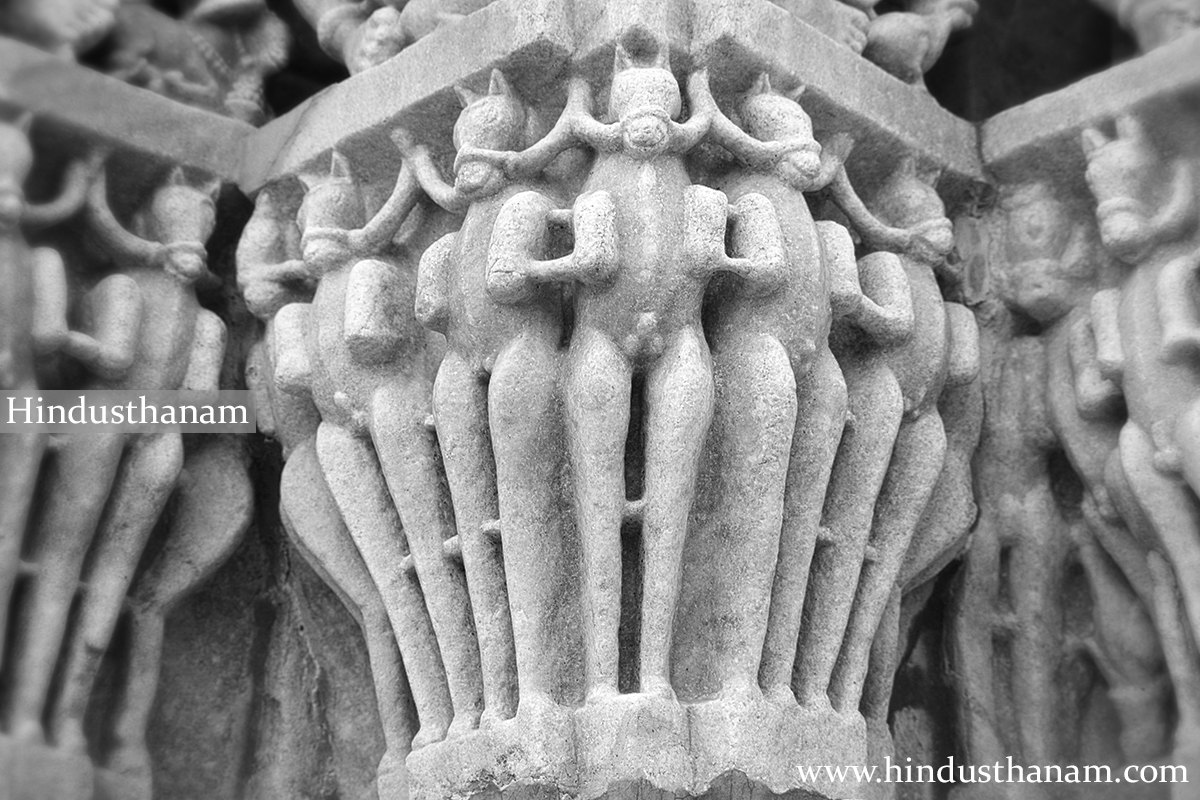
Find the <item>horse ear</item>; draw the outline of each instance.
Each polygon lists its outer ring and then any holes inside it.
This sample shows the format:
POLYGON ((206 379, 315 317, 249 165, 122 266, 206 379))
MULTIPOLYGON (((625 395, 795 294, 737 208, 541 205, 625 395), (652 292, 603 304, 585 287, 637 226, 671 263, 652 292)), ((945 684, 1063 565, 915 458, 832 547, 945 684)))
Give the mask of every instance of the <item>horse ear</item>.
POLYGON ((476 92, 465 86, 459 85, 455 85, 454 90, 463 108, 467 107, 481 99, 484 95, 476 92))
POLYGON ((772 90, 771 87, 769 74, 764 71, 758 75, 751 88, 750 94, 755 95, 759 95, 770 94, 772 90))
POLYGON ((217 203, 223 184, 221 178, 213 178, 201 186, 200 190, 209 196, 213 203, 217 203))
POLYGON ((659 45, 654 65, 655 67, 670 71, 670 48, 668 43, 663 42, 659 45))
POLYGON ((615 49, 614 60, 614 74, 632 68, 634 65, 631 56, 622 44, 618 42, 615 49))
POLYGON ((909 153, 902 157, 899 167, 896 171, 896 175, 916 178, 920 180, 917 157, 913 154, 909 153))
POLYGON ((189 185, 183 169, 181 166, 177 166, 172 169, 167 181, 167 185, 174 186, 178 186, 189 185))
POLYGON ((943 172, 943 168, 933 163, 932 165, 921 167, 919 165, 916 171, 916 176, 924 183, 934 188, 939 181, 943 172))
POLYGON ((513 92, 507 79, 500 69, 493 69, 491 74, 488 93, 491 95, 498 95, 511 96, 513 92))
POLYGON ((32 112, 24 112, 14 121, 13 125, 23 134, 28 137, 30 135, 34 116, 32 112))
POLYGON ((1086 155, 1090 155, 1097 150, 1110 142, 1103 132, 1095 128, 1087 128, 1082 131, 1081 138, 1083 150, 1086 155))
POLYGON ((348 159, 338 151, 334 150, 331 157, 331 164, 330 177, 337 178, 352 178, 352 170, 348 159))
POLYGON ((1137 141, 1142 141, 1146 138, 1144 128, 1138 119, 1131 115, 1122 115, 1116 119, 1115 126, 1118 137, 1123 140, 1127 139, 1137 141))
POLYGON ((792 101, 799 104, 801 98, 804 94, 807 88, 806 84, 800 84, 797 88, 786 94, 786 96, 792 101))

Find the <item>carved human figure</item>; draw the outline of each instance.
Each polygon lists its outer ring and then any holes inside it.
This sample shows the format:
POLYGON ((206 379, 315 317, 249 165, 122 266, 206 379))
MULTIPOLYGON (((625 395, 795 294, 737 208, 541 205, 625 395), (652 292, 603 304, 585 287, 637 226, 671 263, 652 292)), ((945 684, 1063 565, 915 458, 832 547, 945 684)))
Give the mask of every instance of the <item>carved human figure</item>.
MULTIPOLYGON (((318 462, 314 441, 321 418, 310 396, 284 393, 275 381, 276 313, 287 304, 311 302, 315 282, 301 257, 300 232, 295 219, 300 200, 291 203, 291 188, 281 183, 266 186, 256 198, 254 214, 244 230, 237 251, 238 281, 251 312, 265 323, 262 338, 253 346, 247 366, 247 384, 255 394, 260 430, 280 443, 285 461, 280 480, 280 510, 282 523, 297 551, 335 593, 363 631, 386 749, 379 768, 380 791, 390 775, 403 775, 403 762, 417 727, 407 719, 408 696, 399 648, 382 596, 337 507, 318 462)), ((418 623, 408 636, 422 646, 408 657, 419 716, 433 726, 449 724, 450 700, 439 662, 427 663, 438 648, 428 615, 413 615, 418 623)))
POLYGON ((831 346, 841 367, 847 386, 848 416, 825 495, 821 524, 808 579, 793 687, 800 705, 818 711, 832 708, 831 681, 853 608, 860 571, 866 558, 875 504, 882 486, 905 406, 900 386, 889 359, 890 352, 908 340, 913 330, 913 300, 900 259, 893 253, 878 251, 859 260, 859 279, 865 295, 877 308, 876 313, 856 315, 836 322, 831 332, 831 346))
MULTIPOLYGON (((1074 763, 1078 760, 1084 698, 1092 683, 1092 673, 1078 663, 1083 654, 1077 644, 1083 631, 1071 627, 1075 620, 1067 613, 1074 546, 1069 529, 1082 521, 1068 518, 1055 497, 1050 465, 1056 443, 1044 402, 1047 370, 1045 345, 1038 337, 1024 336, 1003 344, 987 398, 989 415, 984 430, 977 467, 980 516, 953 595, 947 644, 964 756, 975 763, 986 763, 1016 752, 1026 766, 1074 763), (1016 711, 1010 716, 1001 712, 1006 706, 1016 711)), ((985 798, 990 787, 978 784, 957 787, 954 798, 985 798)), ((1020 797, 1050 797, 1044 787, 1032 786, 1020 797)))
POLYGON ((243 444, 235 436, 185 435, 183 468, 173 496, 162 546, 140 570, 125 601, 129 627, 127 665, 121 681, 119 699, 110 719, 103 764, 117 785, 108 794, 132 800, 152 798, 152 772, 146 737, 157 693, 163 656, 166 621, 170 613, 207 581, 234 554, 254 514, 254 489, 243 444))
POLYGON ((237 4, 215 0, 200 0, 180 19, 175 19, 142 2, 123 3, 117 10, 111 50, 107 57, 108 71, 118 78, 184 102, 259 125, 267 119, 262 87, 265 78, 281 69, 288 58, 289 34, 283 22, 268 9, 264 0, 242 0, 237 4))
MULTIPOLYGON (((460 160, 472 153, 501 161, 510 172, 535 174, 568 147, 582 141, 597 151, 597 158, 570 217, 576 241, 573 255, 532 266, 508 278, 575 282, 576 326, 566 359, 564 385, 567 430, 582 551, 582 610, 584 622, 585 678, 590 703, 613 697, 618 691, 618 631, 621 589, 621 528, 624 521, 641 517, 644 567, 638 675, 642 692, 673 700, 669 669, 673 625, 682 576, 683 549, 701 452, 713 410, 713 385, 709 351, 700 327, 700 306, 710 276, 720 270, 760 279, 766 291, 776 288, 784 275, 782 242, 773 210, 762 195, 746 197, 734 208, 720 192, 692 185, 683 158, 710 129, 711 114, 701 109, 684 124, 673 121, 682 111, 681 93, 662 46, 654 63, 640 66, 618 45, 609 102, 609 124, 590 116, 590 88, 582 78, 572 82, 567 108, 551 133, 520 155, 460 150, 460 160), (629 429, 631 391, 635 374, 644 377, 645 436, 644 497, 631 502, 625 496, 625 445, 629 429), (725 250, 726 226, 732 217, 735 239, 740 225, 759 234, 752 257, 729 257, 725 250)), ((704 73, 695 73, 690 83, 695 108, 702 109, 704 73)))
MULTIPOLYGON (((517 701, 527 714, 548 706, 558 682, 558 584, 544 576, 562 574, 566 567, 557 477, 562 461, 554 456, 561 424, 558 385, 563 319, 562 286, 520 278, 505 287, 489 277, 489 263, 505 262, 501 268, 527 272, 546 248, 546 213, 562 204, 559 194, 545 180, 511 180, 498 165, 465 157, 457 160, 454 185, 443 182, 427 151, 402 137, 397 142, 412 154, 424 191, 449 210, 467 209, 463 227, 432 245, 422 257, 416 298, 418 320, 447 336, 447 350, 434 383, 434 410, 481 650, 485 699, 484 721, 511 717, 517 701)), ((457 147, 515 151, 525 147, 529 112, 499 70, 493 70, 486 95, 458 87, 464 108, 453 130, 457 147)))
MULTIPOLYGON (((1101 240, 1112 253, 1133 267, 1120 288, 1098 291, 1091 303, 1091 325, 1102 374, 1120 384, 1128 415, 1106 474, 1108 488, 1127 523, 1164 558, 1177 575, 1188 575, 1200 567, 1200 513, 1194 493, 1199 440, 1194 434, 1199 416, 1200 378, 1187 356, 1194 351, 1198 327, 1190 286, 1196 266, 1196 238, 1190 234, 1197 220, 1196 188, 1191 166, 1185 161, 1165 161, 1158 156, 1141 125, 1132 116, 1117 119, 1117 138, 1112 140, 1094 128, 1084 132, 1088 184, 1096 198, 1101 240)), ((1185 618, 1194 633, 1200 619, 1200 593, 1190 581, 1179 580, 1185 618)), ((1176 743, 1200 741, 1195 730, 1183 729, 1198 718, 1193 710, 1182 714, 1176 743)))
MULTIPOLYGON (((86 581, 77 622, 66 645, 61 685, 50 713, 52 740, 65 749, 84 752, 83 716, 100 661, 107 648, 145 544, 175 486, 184 456, 179 432, 133 434, 103 431, 70 438, 55 454, 47 474, 47 503, 31 539, 30 556, 38 571, 19 615, 13 657, 13 687, 8 708, 14 737, 25 741, 40 742, 51 677, 63 646, 68 615, 81 578, 86 581), (90 548, 88 572, 81 570, 90 548)), ((215 388, 224 349, 225 328, 218 316, 200 307, 193 285, 207 272, 205 244, 215 225, 215 197, 220 181, 196 189, 177 168, 136 216, 133 234, 122 227, 109 210, 105 178, 98 178, 88 194, 89 225, 119 270, 101 281, 84 301, 84 317, 93 333, 68 332, 61 349, 84 365, 93 376, 81 388, 159 390, 215 388)))
MULTIPOLYGON (((24 183, 33 165, 33 154, 28 137, 33 116, 27 114, 15 122, 0 122, 0 285, 8 287, 0 296, 0 389, 7 391, 37 390, 36 360, 62 347, 67 337, 67 280, 60 254, 49 248, 29 248, 22 234, 20 225, 49 225, 70 217, 83 205, 94 164, 75 163, 69 168, 66 183, 59 198, 47 204, 31 204, 25 200, 24 183)), ((21 552, 38 476, 46 446, 46 434, 31 429, 4 433, 4 445, 0 450, 0 664, 4 663, 10 603, 21 560, 21 552)))
MULTIPOLYGON (((870 207, 883 224, 912 234, 902 261, 912 299, 914 325, 911 336, 883 355, 899 385, 904 410, 874 513, 869 542, 832 689, 834 706, 843 710, 858 710, 868 669, 871 647, 888 605, 903 590, 899 580, 904 560, 943 472, 949 426, 977 429, 977 421, 963 415, 943 421, 939 404, 945 391, 973 382, 978 374, 978 333, 972 312, 960 304, 943 302, 937 274, 950 272, 945 261, 954 245, 953 232, 943 204, 928 175, 919 173, 915 159, 908 157, 875 194, 870 207)), ((894 640, 897 634, 890 630, 879 634, 894 640)), ((895 663, 879 666, 892 672, 895 663)))
POLYGON ((1153 537, 1135 533, 1122 518, 1107 487, 1108 466, 1117 448, 1124 409, 1119 386, 1102 375, 1088 309, 1096 290, 1110 287, 1119 279, 1113 261, 1104 257, 1089 210, 1067 199, 1050 184, 1039 182, 1021 185, 1003 193, 1001 205, 1005 220, 1000 247, 992 261, 998 297, 1045 326, 1046 378, 1045 399, 1049 426, 1083 484, 1083 526, 1071 526, 1091 590, 1095 631, 1092 655, 1108 683, 1109 695, 1123 723, 1122 741, 1128 758, 1136 763, 1161 754, 1167 738, 1168 685, 1152 619, 1156 608, 1154 584, 1147 561, 1147 548, 1153 537))
POLYGON ((433 430, 425 422, 430 413, 429 337, 413 316, 417 264, 423 250, 442 231, 433 218, 398 245, 390 242, 419 199, 419 187, 409 164, 402 167, 394 191, 384 207, 365 225, 364 202, 346 159, 335 153, 329 176, 303 177, 308 189, 299 213, 304 264, 317 285, 312 304, 288 304, 275 315, 276 379, 285 391, 310 393, 322 419, 315 439, 318 461, 344 521, 384 601, 418 702, 421 730, 413 742, 413 749, 475 729, 482 709, 480 660, 464 575, 444 543, 453 537, 454 523, 441 472, 433 430), (447 681, 454 714, 452 722, 437 701, 440 681, 447 681), (439 652, 430 652, 422 629, 431 622, 439 652))
POLYGON ((869 309, 862 302, 851 240, 840 224, 814 221, 803 193, 821 189, 840 165, 839 153, 824 153, 813 138, 811 120, 794 98, 774 93, 764 73, 741 101, 737 111, 746 133, 740 135, 722 116, 713 124, 719 141, 754 162, 753 141, 786 144, 790 151, 781 158, 738 169, 718 184, 733 202, 759 194, 771 201, 781 221, 787 269, 784 281, 773 291, 751 278, 727 277, 714 282, 711 338, 717 401, 710 443, 720 454, 717 516, 721 539, 736 543, 723 557, 737 560, 721 566, 738 578, 734 594, 721 600, 733 606, 721 612, 737 618, 736 633, 726 637, 716 658, 724 691, 733 694, 757 693, 760 684, 774 702, 794 703, 791 684, 809 564, 817 534, 826 485, 845 422, 846 394, 841 371, 827 344, 832 316, 869 309))

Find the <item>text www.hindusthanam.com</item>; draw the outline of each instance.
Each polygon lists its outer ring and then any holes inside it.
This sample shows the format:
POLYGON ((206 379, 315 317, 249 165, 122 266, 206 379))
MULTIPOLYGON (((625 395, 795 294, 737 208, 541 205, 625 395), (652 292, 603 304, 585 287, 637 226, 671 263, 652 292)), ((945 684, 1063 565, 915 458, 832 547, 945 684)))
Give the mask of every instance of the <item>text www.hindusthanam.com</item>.
POLYGON ((913 764, 911 758, 897 764, 888 756, 883 766, 839 766, 823 765, 797 766, 800 779, 811 784, 853 784, 876 783, 907 784, 954 784, 991 783, 995 784, 1048 783, 1080 784, 1087 783, 1188 783, 1187 767, 1179 765, 1135 765, 1114 768, 1106 765, 1068 766, 1051 765, 1026 767, 1015 763, 1011 757, 1004 762, 980 765, 958 764, 953 757, 939 767, 913 764))

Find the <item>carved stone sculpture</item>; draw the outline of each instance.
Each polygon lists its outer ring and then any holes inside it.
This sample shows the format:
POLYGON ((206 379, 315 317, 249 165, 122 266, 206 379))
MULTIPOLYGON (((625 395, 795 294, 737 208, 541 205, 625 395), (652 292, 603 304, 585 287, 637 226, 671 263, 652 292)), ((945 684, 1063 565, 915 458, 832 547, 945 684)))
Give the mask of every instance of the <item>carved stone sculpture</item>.
POLYGON ((117 9, 107 69, 117 77, 169 97, 258 125, 266 119, 263 91, 263 78, 279 70, 286 61, 290 37, 282 22, 262 2, 253 0, 235 5, 231 12, 230 4, 201 0, 179 21, 140 1, 124 3, 117 9))
MULTIPOLYGON (((980 782, 984 764, 1034 771, 1200 765, 1198 346, 1197 63, 1183 2, 1102 3, 1153 52, 977 123, 954 117, 939 102, 1006 98, 1023 71, 973 50, 966 73, 923 77, 979 10, 973 0, 724 0, 704 3, 572 0, 332 0, 124 3, 106 40, 101 2, 54 19, 18 0, 0 15, 6 30, 64 55, 80 53, 124 82, 10 39, 0 43, 4 106, 40 112, 35 142, 24 124, 0 124, 0 331, 0 390, 248 388, 257 401, 259 434, 81 431, 54 437, 0 420, 0 788, 26 800, 371 796, 384 800, 482 797, 1187 800, 1189 785, 980 782), (265 83, 274 74, 296 109, 268 123, 265 83), (938 778, 893 781, 909 764, 938 778)), ((1014 36, 1068 18, 1058 9, 984 9, 991 30, 1014 36)), ((1103 40, 1078 59, 1094 67, 1126 45, 1103 40)))

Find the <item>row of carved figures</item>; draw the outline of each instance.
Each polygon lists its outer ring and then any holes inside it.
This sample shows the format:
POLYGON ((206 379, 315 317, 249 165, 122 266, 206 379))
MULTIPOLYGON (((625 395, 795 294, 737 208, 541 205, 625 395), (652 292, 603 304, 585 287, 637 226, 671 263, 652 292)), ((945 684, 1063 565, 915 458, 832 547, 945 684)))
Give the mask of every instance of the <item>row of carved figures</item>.
MULTIPOLYGON (((1193 152, 1169 158, 1136 116, 1117 118, 1115 138, 1099 129, 1085 129, 1082 141, 1093 205, 1048 180, 1007 187, 990 244, 982 247, 998 298, 1039 327, 996 347, 995 397, 980 452, 980 520, 954 609, 953 658, 960 698, 1007 697, 998 687, 1011 680, 1011 701, 1020 724, 1013 729, 993 714, 1004 700, 960 704, 965 747, 976 762, 1017 752, 1030 764, 1074 763, 1080 758, 1090 682, 1085 672, 1063 666, 1084 657, 1096 664, 1120 723, 1123 755, 1133 764, 1160 758, 1193 769, 1200 761, 1200 658, 1195 647, 1200 628, 1195 572, 1200 565, 1200 474, 1196 470, 1200 375, 1195 358, 1200 337, 1196 276, 1200 263, 1200 207, 1193 152), (1081 566, 1091 597, 1091 625, 1072 620, 1071 571, 1081 566), (1064 468, 1053 463, 1058 452, 1079 482, 1078 498, 1062 488, 1064 468), (999 656, 1001 640, 1010 640, 1010 656, 999 656)), ((1190 796, 1186 787, 1172 787, 1178 798, 1190 796)))
POLYGON ((593 116, 590 83, 573 79, 565 110, 549 134, 530 143, 530 110, 497 70, 484 95, 462 88, 453 183, 444 181, 427 147, 403 129, 392 135, 404 157, 392 195, 369 220, 350 161, 335 153, 329 175, 303 176, 303 200, 286 181, 263 190, 239 249, 239 281, 251 310, 267 323, 252 373, 285 450, 282 514, 298 547, 341 593, 363 622, 390 749, 408 750, 395 659, 397 646, 420 719, 413 749, 515 716, 518 721, 552 706, 618 702, 622 688, 673 702, 677 692, 832 710, 854 716, 862 707, 884 731, 903 600, 956 554, 974 517, 969 466, 981 415, 976 324, 966 307, 944 302, 937 282, 954 242, 942 201, 909 160, 863 205, 845 175, 846 137, 821 148, 803 107, 761 79, 739 103, 740 128, 716 107, 703 70, 688 77, 690 116, 665 57, 639 64, 618 47, 605 124, 593 116), (639 642, 621 653, 622 530, 640 527, 639 642), (699 591, 734 632, 722 646, 707 649, 679 610, 699 591), (690 178, 691 156, 707 140, 735 154, 701 186, 690 178), (841 223, 814 219, 808 195, 832 198, 871 252, 856 262, 851 234, 841 223), (703 663, 712 676, 694 688, 681 662, 703 663), (623 687, 620 662, 633 656, 636 681, 623 687))
MULTIPOLYGON (((145 740, 158 678, 165 615, 230 557, 250 519, 252 490, 242 443, 232 437, 104 432, 55 437, 37 431, 5 433, 0 451, 0 659, 5 689, 0 717, 0 745, 47 746, 82 759, 89 753, 83 722, 103 658, 123 614, 131 630, 118 706, 107 722, 111 746, 100 762, 127 783, 112 796, 147 796, 151 769, 145 740), (159 526, 169 506, 169 525, 159 526), (152 540, 151 558, 142 561, 152 540)), ((214 229, 218 181, 195 186, 177 169, 136 214, 132 232, 119 224, 109 207, 101 155, 69 166, 61 198, 41 207, 24 202, 23 185, 33 161, 28 117, 0 125, 0 192, 3 198, 3 295, 0 299, 0 388, 24 391, 58 385, 64 370, 82 370, 83 378, 69 389, 216 389, 225 349, 225 326, 215 314, 199 306, 195 286, 208 278, 205 243, 214 229), (72 297, 62 256, 52 248, 29 248, 21 230, 63 221, 83 207, 87 235, 110 264, 94 276, 78 276, 88 291, 72 297)))

